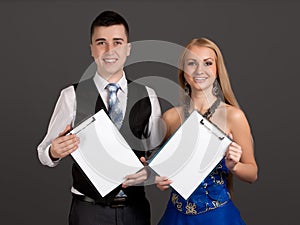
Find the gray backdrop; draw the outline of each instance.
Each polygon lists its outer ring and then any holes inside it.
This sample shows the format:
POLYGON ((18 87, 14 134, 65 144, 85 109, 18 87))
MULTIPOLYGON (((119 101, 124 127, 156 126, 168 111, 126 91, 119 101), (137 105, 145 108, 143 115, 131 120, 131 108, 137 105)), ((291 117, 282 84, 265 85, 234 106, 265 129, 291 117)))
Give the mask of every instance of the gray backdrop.
MULTIPOLYGON (((299 151, 299 117, 300 111, 298 106, 299 54, 299 15, 300 4, 295 1, 270 1, 250 2, 234 0, 226 1, 126 1, 73 1, 69 0, 48 2, 38 1, 13 1, 0 2, 0 11, 1 103, 1 201, 0 212, 1 224, 26 224, 60 225, 67 224, 67 220, 70 202, 71 170, 71 159, 66 159, 57 167, 53 169, 42 166, 37 157, 36 148, 45 134, 54 105, 61 89, 78 80, 92 61, 89 50, 89 28, 91 22, 99 12, 109 9, 118 11, 128 20, 131 30, 131 41, 146 40, 162 40, 184 45, 192 38, 204 36, 214 40, 220 47, 224 55, 233 88, 241 106, 249 119, 255 141, 255 153, 259 167, 259 180, 254 184, 235 182, 234 200, 247 224, 262 225, 266 224, 281 225, 298 224, 297 220, 300 187, 298 171, 299 151)), ((176 69, 157 63, 141 63, 129 67, 132 77, 155 75, 177 80, 176 69)), ((168 192, 162 193, 151 186, 148 191, 152 206, 153 225, 157 222, 163 211, 168 192)))

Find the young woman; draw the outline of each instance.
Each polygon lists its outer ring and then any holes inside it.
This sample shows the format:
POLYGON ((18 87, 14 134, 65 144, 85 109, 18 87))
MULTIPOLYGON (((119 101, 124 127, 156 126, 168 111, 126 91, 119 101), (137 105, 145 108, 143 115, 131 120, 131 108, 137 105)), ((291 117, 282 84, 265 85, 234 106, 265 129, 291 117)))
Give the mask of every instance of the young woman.
MULTIPOLYGON (((221 52, 217 45, 208 39, 201 38, 192 40, 186 47, 180 59, 179 72, 179 83, 186 93, 183 97, 183 102, 182 106, 172 108, 164 113, 163 117, 167 126, 167 132, 166 139, 169 138, 189 115, 195 109, 230 136, 233 140, 224 157, 214 169, 197 188, 187 200, 183 198, 173 189, 165 212, 159 224, 160 225, 238 225, 245 224, 242 219, 238 210, 231 200, 230 191, 232 175, 246 182, 253 183, 257 178, 257 174, 258 170, 254 155, 253 142, 249 125, 243 112, 239 107, 230 85, 229 79, 221 52)), ((165 177, 157 177, 156 182, 158 188, 164 190, 168 188, 172 181, 165 177)))

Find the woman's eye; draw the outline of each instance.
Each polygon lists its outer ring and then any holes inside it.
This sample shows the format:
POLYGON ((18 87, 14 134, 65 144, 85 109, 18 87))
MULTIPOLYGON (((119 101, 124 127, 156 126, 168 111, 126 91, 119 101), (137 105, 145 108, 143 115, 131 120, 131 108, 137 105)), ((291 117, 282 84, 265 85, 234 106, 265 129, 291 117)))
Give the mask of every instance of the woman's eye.
POLYGON ((203 63, 205 64, 203 65, 207 66, 211 66, 213 63, 211 61, 207 61, 203 63))
POLYGON ((192 61, 190 61, 188 62, 187 63, 188 66, 193 66, 197 65, 196 62, 192 61))

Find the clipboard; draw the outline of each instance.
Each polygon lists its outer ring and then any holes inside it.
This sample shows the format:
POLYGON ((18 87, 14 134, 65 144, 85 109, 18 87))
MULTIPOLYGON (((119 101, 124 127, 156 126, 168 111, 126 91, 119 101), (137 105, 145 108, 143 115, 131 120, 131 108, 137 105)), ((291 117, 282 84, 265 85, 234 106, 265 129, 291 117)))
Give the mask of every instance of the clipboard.
POLYGON ((232 141, 225 133, 195 110, 190 115, 186 120, 176 131, 149 162, 149 166, 159 175, 168 177, 172 181, 171 185, 184 199, 188 199, 189 197, 222 159, 228 147, 232 141))
POLYGON ((103 198, 105 196, 118 186, 125 181, 125 176, 137 172, 144 167, 123 137, 117 128, 110 119, 103 109, 101 110, 83 122, 71 131, 70 134, 76 134, 80 139, 80 143, 78 149, 71 154, 72 157, 81 168, 103 198))

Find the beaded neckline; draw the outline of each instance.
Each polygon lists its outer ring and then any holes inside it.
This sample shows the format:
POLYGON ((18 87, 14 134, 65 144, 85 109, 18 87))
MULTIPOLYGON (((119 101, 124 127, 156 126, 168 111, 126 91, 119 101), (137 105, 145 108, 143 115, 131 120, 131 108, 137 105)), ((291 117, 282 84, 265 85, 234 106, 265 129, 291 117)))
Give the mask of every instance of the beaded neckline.
POLYGON ((221 101, 220 97, 219 99, 218 97, 216 100, 212 105, 203 115, 203 117, 207 119, 211 118, 211 117, 215 111, 216 109, 219 105, 221 101))
MULTIPOLYGON (((220 105, 221 101, 222 100, 218 97, 208 110, 203 114, 203 117, 207 119, 210 119, 219 105, 220 105)), ((183 110, 185 111, 184 115, 185 113, 185 117, 186 119, 189 115, 189 114, 188 110, 183 110)))

